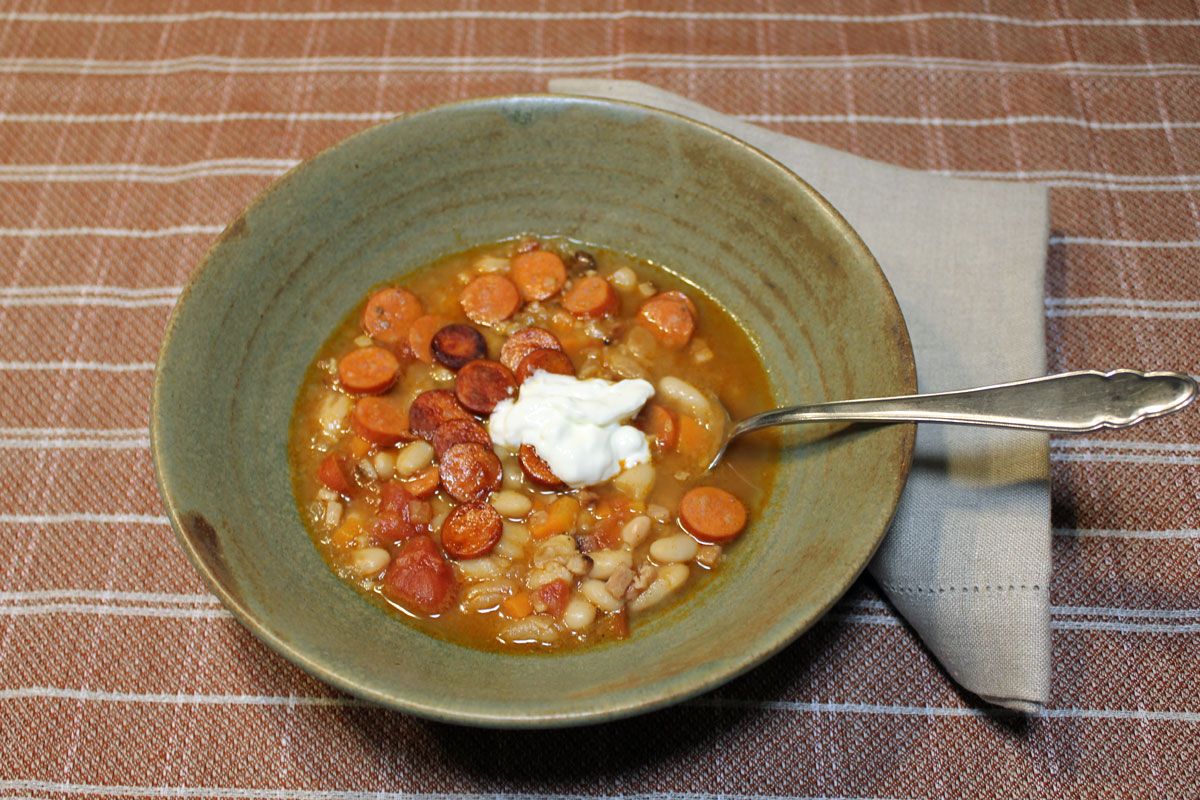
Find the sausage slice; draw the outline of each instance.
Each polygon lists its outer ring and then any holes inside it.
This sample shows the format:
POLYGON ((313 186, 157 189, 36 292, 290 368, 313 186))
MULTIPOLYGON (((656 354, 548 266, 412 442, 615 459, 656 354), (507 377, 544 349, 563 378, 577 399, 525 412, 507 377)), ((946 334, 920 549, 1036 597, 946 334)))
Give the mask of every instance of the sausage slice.
POLYGON ((351 351, 340 360, 338 366, 338 374, 340 382, 345 389, 356 394, 378 394, 386 391, 395 381, 400 368, 400 362, 392 352, 384 347, 370 346, 351 351))
POLYGON ((431 440, 437 428, 452 419, 474 420, 472 416, 458 402, 453 392, 443 389, 425 391, 418 395, 411 404, 408 415, 412 433, 416 436, 427 440, 431 440))
POLYGON ((410 324, 424 313, 419 299, 411 292, 402 288, 389 287, 374 293, 368 300, 361 319, 361 326, 365 333, 375 340, 390 347, 405 345, 410 324))
POLYGON ((391 446, 402 440, 407 440, 413 438, 409 429, 408 420, 402 411, 386 399, 376 396, 369 396, 358 399, 351 414, 351 426, 360 437, 379 446, 391 446))
POLYGON ((454 445, 446 451, 439 465, 442 486, 449 496, 460 503, 471 503, 483 500, 502 483, 502 464, 490 447, 471 442, 454 445))
POLYGON ((577 317, 596 318, 612 315, 617 312, 620 306, 619 297, 610 283, 604 278, 598 275, 584 277, 577 281, 562 299, 562 306, 577 317))
POLYGON ((522 444, 518 451, 519 464, 526 475, 532 482, 546 488, 555 489, 565 488, 565 483, 554 474, 549 466, 537 453, 532 445, 522 444))
POLYGON ((678 292, 659 293, 646 301, 638 311, 637 321, 652 332, 664 346, 673 349, 678 349, 687 345, 695 331, 696 321, 690 299, 678 292))
POLYGON ((696 538, 706 542, 721 543, 731 540, 741 533, 747 523, 747 511, 744 504, 732 494, 720 488, 705 486, 689 490, 681 499, 678 511, 679 519, 684 528, 696 538))
POLYGON ((459 370, 455 380, 455 396, 462 405, 469 410, 482 415, 490 414, 499 402, 512 397, 516 391, 517 380, 509 369, 499 362, 484 359, 480 359, 468 363, 459 370))
POLYGON ((476 277, 463 289, 460 299, 460 303, 466 316, 476 323, 488 325, 505 320, 514 314, 520 306, 521 302, 519 291, 512 281, 500 275, 490 274, 476 277))
POLYGON ((410 325, 408 340, 409 347, 415 358, 427 364, 435 363, 432 348, 432 340, 436 333, 451 322, 448 318, 438 315, 426 315, 418 318, 410 325))
POLYGON ((507 338, 501 348, 500 355, 500 360, 502 364, 515 372, 526 355, 537 349, 562 350, 562 346, 557 336, 551 332, 542 328, 530 327, 517 332, 507 338))
POLYGON ((491 441, 488 432, 483 426, 473 419, 451 419, 438 427, 433 434, 431 441, 437 458, 440 462, 448 450, 458 444, 473 443, 491 447, 491 441))
POLYGON ((563 351, 547 349, 539 349, 531 352, 522 359, 516 372, 516 380, 521 384, 536 371, 542 371, 564 375, 575 375, 575 369, 571 360, 563 351))
POLYGON ((487 351, 486 341, 479 331, 467 325, 461 324, 453 324, 442 327, 431 338, 431 355, 440 363, 453 370, 457 370, 470 361, 486 357, 487 351))
POLYGON ((558 293, 565 284, 567 276, 565 264, 557 254, 542 249, 516 255, 511 262, 510 277, 517 287, 522 297, 527 301, 540 301, 548 299, 558 293))
POLYGON ((500 540, 503 529, 503 524, 500 514, 487 502, 475 502, 457 506, 447 516, 441 528, 442 546, 450 557, 457 559, 468 559, 481 557, 490 552, 500 540))

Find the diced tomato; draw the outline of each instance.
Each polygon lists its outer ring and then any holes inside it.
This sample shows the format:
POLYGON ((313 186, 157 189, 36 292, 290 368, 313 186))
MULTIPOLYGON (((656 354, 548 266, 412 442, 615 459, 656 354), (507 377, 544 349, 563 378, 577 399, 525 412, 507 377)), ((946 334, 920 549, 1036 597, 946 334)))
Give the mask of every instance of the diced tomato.
POLYGON ((424 526, 418 526, 404 518, 400 512, 386 511, 379 514, 375 521, 372 531, 376 539, 383 544, 392 544, 410 539, 420 533, 424 533, 424 526))
POLYGON ((540 587, 535 594, 536 599, 545 605, 547 614, 556 617, 561 616, 569 600, 571 592, 569 584, 564 579, 556 579, 540 587))
POLYGON ((330 489, 343 495, 349 495, 351 485, 346 475, 339 458, 333 454, 328 454, 319 466, 317 476, 319 481, 330 489))

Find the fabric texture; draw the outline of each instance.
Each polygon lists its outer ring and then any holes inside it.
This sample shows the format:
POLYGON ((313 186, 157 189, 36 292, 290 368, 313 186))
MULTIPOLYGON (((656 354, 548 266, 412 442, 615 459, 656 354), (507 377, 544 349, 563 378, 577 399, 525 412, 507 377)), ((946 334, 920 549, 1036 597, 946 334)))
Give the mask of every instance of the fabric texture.
MULTIPOLYGON (((921 391, 943 391, 1033 377, 1043 374, 1042 289, 1048 230, 1048 192, 1043 187, 933 176, 847 154, 735 120, 672 94, 638 82, 561 79, 550 82, 551 91, 625 100, 674 111, 731 133, 780 161, 822 193, 859 233, 889 278, 909 328, 921 391)), ((1050 519, 1048 441, 1047 435, 924 425, 918 428, 912 471, 893 525, 869 569, 888 597, 950 673, 963 686, 991 703, 1021 711, 1037 711, 1047 700, 1050 689, 1050 519)))
MULTIPOLYGON (((1124 365, 1200 373, 1200 13, 1187 0, 1062 2, 816 0, 801 5, 768 0, 581 0, 549 4, 523 0, 253 4, 236 0, 57 2, 6 2, 0 13, 0 540, 0 798, 227 798, 231 800, 595 796, 720 798, 1196 798, 1200 771, 1200 409, 1122 431, 1051 439, 1050 698, 1039 712, 998 709, 961 690, 895 609, 872 576, 865 576, 816 627, 760 667, 703 697, 642 718, 581 730, 491 733, 430 723, 341 696, 267 650, 223 610, 187 564, 162 513, 148 449, 147 422, 154 361, 175 297, 223 226, 291 165, 374 123, 445 101, 545 89, 554 77, 642 81, 748 124, 924 174, 1050 187, 1050 233, 1040 321, 989 279, 944 301, 956 314, 969 302, 1010 328, 969 330, 973 341, 1043 332, 1047 372, 1124 365)), ((997 347, 977 368, 979 383, 1030 372, 997 347)), ((1037 552, 977 557, 1018 574, 1037 552)), ((977 645, 946 651, 996 661, 1018 651, 977 645)), ((925 389, 948 370, 919 353, 925 389)), ((949 517, 977 511, 941 502, 949 517)))

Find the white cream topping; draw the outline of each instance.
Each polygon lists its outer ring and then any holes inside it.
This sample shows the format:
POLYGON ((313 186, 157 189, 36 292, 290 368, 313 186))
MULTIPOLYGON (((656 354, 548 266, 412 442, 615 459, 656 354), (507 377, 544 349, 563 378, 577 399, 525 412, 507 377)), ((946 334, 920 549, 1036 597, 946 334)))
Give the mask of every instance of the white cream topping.
POLYGON ((581 380, 571 376, 538 371, 524 381, 516 399, 506 399, 497 404, 488 422, 489 435, 495 444, 512 448, 531 444, 557 477, 572 486, 579 487, 601 483, 617 475, 621 470, 651 460, 646 436, 635 428, 621 423, 635 415, 655 392, 653 385, 644 380, 622 380, 615 383, 601 379, 581 380))

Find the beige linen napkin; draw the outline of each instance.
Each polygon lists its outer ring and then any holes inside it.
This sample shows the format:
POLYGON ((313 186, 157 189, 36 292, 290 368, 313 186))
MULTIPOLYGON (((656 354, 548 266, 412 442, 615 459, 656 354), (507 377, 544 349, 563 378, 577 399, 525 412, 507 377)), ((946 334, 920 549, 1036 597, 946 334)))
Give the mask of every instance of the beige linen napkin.
MULTIPOLYGON (((730 133, 781 161, 825 196, 861 235, 891 281, 910 330, 921 391, 949 390, 1038 376, 1044 373, 1042 296, 1048 229, 1048 196, 1044 187, 941 177, 869 160, 750 125, 644 83, 563 78, 550 82, 550 91, 638 102, 682 114, 730 133)), ((990 703, 1025 712, 1036 712, 1049 697, 1050 622, 1048 588, 1050 561, 1048 442, 1046 435, 925 424, 918 427, 913 468, 893 524, 869 571, 957 683, 990 703)))

